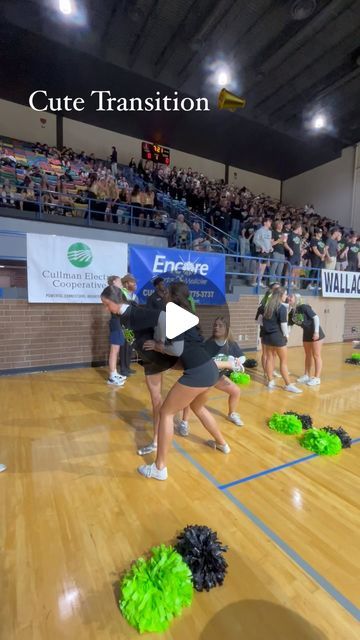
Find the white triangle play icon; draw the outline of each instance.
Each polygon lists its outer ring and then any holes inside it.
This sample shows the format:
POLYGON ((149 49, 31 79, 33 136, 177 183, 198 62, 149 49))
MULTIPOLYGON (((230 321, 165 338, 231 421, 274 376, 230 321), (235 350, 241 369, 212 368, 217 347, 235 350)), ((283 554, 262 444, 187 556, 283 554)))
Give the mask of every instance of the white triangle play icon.
POLYGON ((182 308, 174 303, 170 302, 166 304, 166 337, 169 339, 173 339, 188 330, 195 326, 199 323, 199 318, 195 315, 182 308))

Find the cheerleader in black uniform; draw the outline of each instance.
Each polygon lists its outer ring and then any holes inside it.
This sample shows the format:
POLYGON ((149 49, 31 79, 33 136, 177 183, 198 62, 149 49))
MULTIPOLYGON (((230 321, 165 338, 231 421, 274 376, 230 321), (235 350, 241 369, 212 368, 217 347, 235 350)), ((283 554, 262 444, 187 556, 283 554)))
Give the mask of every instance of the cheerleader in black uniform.
MULTIPOLYGON (((161 407, 156 462, 150 465, 144 465, 139 468, 139 472, 147 478, 162 480, 167 480, 167 458, 174 432, 173 425, 174 415, 189 406, 213 438, 208 444, 226 454, 230 453, 230 447, 225 441, 212 415, 205 406, 208 390, 218 382, 219 378, 218 368, 206 349, 198 327, 190 329, 169 343, 166 339, 165 332, 165 313, 161 312, 159 322, 154 333, 155 340, 146 341, 143 346, 143 350, 156 351, 161 353, 176 354, 184 371, 183 374, 170 390, 161 407)), ((172 283, 169 288, 169 300, 186 310, 191 311, 190 303, 183 293, 182 283, 172 283)))
POLYGON ((310 305, 302 303, 300 294, 292 294, 288 299, 291 308, 289 315, 289 325, 297 325, 303 328, 303 344, 305 352, 305 374, 296 380, 300 383, 305 383, 309 386, 318 386, 321 382, 322 359, 321 354, 322 346, 325 335, 320 325, 320 321, 318 316, 310 305), (311 369, 314 362, 315 376, 311 377, 311 369))
POLYGON ((287 293, 281 286, 270 295, 264 307, 263 320, 263 333, 262 340, 265 353, 266 371, 268 382, 268 387, 270 390, 276 387, 273 376, 275 361, 275 356, 278 355, 280 362, 280 372, 285 384, 284 390, 294 393, 303 393, 300 389, 291 383, 287 363, 287 343, 289 331, 287 322, 288 310, 286 305, 287 293))
MULTIPOLYGON (((110 313, 119 316, 124 333, 132 332, 134 337, 133 345, 140 356, 143 364, 146 382, 152 402, 153 412, 154 438, 150 444, 138 450, 138 455, 144 455, 157 451, 157 443, 158 427, 162 402, 162 373, 178 365, 178 344, 172 345, 168 343, 166 353, 161 353, 155 350, 144 349, 144 343, 152 344, 154 335, 154 331, 165 340, 165 311, 155 310, 131 304, 124 296, 119 288, 115 286, 107 286, 101 294, 101 301, 110 313), (161 319, 161 330, 158 329, 158 324, 161 319)), ((230 363, 217 363, 217 369, 228 367, 230 363)))
POLYGON ((107 286, 101 294, 102 303, 113 316, 119 318, 119 322, 128 340, 132 334, 133 341, 132 345, 137 351, 141 358, 144 369, 146 383, 152 403, 154 436, 152 442, 138 450, 138 455, 144 455, 156 451, 157 445, 157 434, 162 402, 162 373, 175 365, 177 361, 177 356, 165 355, 155 352, 143 352, 142 347, 144 341, 153 338, 154 330, 160 314, 160 309, 151 309, 132 305, 125 297, 117 286, 107 286))

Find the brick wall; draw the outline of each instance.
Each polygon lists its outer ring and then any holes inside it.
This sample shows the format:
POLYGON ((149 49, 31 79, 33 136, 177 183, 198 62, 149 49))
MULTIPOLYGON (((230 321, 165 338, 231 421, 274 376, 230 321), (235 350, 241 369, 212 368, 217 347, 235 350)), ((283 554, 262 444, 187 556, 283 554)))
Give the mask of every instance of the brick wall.
MULTIPOLYGON (((98 363, 106 361, 108 353, 108 314, 101 305, 41 304, 29 304, 23 300, 5 300, 0 300, 0 371, 34 368, 45 368, 52 365, 62 366, 72 364, 98 363)), ((245 348, 254 348, 256 344, 256 326, 253 320, 258 302, 257 296, 242 297, 240 302, 229 304, 230 319, 235 339, 246 334, 249 340, 239 343, 245 348)), ((204 307, 198 306, 197 309, 205 337, 210 334, 214 318, 224 313, 224 307, 204 307)))
MULTIPOLYGON (((0 371, 58 366, 105 362, 108 355, 108 314, 101 305, 41 304, 29 304, 23 300, 5 300, 0 300, 0 371)), ((243 296, 239 302, 229 303, 228 307, 233 335, 244 349, 256 349, 257 327, 254 318, 258 302, 258 296, 243 296), (244 339, 239 341, 240 334, 244 339)), ((356 326, 360 336, 360 300, 346 300, 344 340, 353 339, 358 336, 351 333, 351 327, 356 326)), ((211 332, 213 321, 217 315, 223 315, 227 311, 222 307, 203 306, 198 305, 197 309, 204 335, 208 336, 211 332)))
POLYGON ((30 304, 22 300, 5 300, 0 301, 0 371, 11 369, 18 369, 56 365, 77 364, 103 361, 107 358, 108 346, 108 315, 101 305, 41 304, 30 304))
POLYGON ((345 312, 344 335, 344 340, 360 339, 360 300, 356 299, 347 299, 345 303, 345 312), (352 327, 355 327, 357 331, 352 333, 352 327))

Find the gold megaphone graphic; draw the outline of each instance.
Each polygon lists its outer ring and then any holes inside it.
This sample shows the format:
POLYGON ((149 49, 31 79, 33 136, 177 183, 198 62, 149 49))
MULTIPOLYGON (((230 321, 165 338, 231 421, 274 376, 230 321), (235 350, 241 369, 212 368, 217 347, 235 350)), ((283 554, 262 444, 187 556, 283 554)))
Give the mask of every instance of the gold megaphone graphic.
POLYGON ((223 88, 220 92, 218 98, 218 109, 222 110, 225 109, 230 111, 235 112, 237 108, 244 108, 246 104, 246 100, 234 94, 223 88))

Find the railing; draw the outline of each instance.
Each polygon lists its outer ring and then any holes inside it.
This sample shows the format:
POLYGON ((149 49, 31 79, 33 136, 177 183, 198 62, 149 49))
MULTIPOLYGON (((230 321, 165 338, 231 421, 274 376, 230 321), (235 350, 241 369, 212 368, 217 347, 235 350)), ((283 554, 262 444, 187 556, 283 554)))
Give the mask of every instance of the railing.
POLYGON ((228 280, 232 279, 232 288, 237 285, 240 286, 246 286, 250 288, 250 293, 261 294, 268 285, 277 282, 291 293, 302 290, 307 290, 307 295, 318 295, 321 290, 321 268, 314 268, 301 265, 293 265, 288 260, 281 261, 273 259, 245 255, 226 255, 226 275, 228 280), (271 273, 271 265, 282 266, 282 273, 276 275, 271 273), (266 261, 269 266, 263 273, 259 266, 266 261), (230 259, 234 264, 229 267, 230 259), (233 266, 239 265, 238 270, 233 266), (298 275, 300 271, 304 275, 298 275))
MULTIPOLYGON (((119 202, 113 204, 108 200, 101 200, 78 194, 54 191, 50 189, 43 190, 34 189, 35 198, 30 198, 26 195, 14 193, 14 203, 17 209, 35 213, 38 220, 48 220, 53 216, 57 216, 82 219, 87 226, 96 226, 96 222, 111 223, 125 227, 127 231, 134 232, 146 231, 155 235, 162 235, 171 239, 170 246, 178 246, 182 244, 175 228, 176 219, 172 216, 177 213, 174 208, 160 209, 151 208, 138 204, 130 204, 119 202), (155 216, 163 212, 170 213, 169 217, 163 215, 162 220, 153 221, 155 216)), ((187 210, 187 223, 199 222, 204 238, 212 250, 217 252, 228 253, 232 251, 232 247, 225 245, 218 237, 214 237, 214 233, 223 237, 227 235, 205 221, 198 215, 187 210), (212 228, 213 233, 209 233, 205 227, 212 228)), ((192 248, 192 233, 190 229, 189 234, 188 249, 192 248)))

